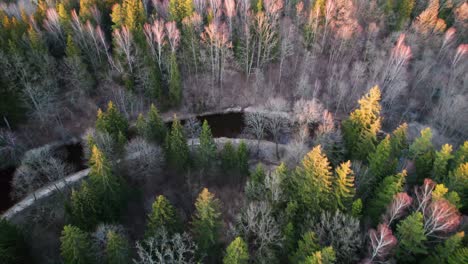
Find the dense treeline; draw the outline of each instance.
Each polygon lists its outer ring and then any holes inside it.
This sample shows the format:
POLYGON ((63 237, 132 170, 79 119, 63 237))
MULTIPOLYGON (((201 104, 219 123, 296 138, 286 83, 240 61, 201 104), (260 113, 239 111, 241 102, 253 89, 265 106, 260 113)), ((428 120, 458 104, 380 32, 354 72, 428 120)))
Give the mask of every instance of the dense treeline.
POLYGON ((467 72, 468 3, 455 0, 303 0, 120 0, 38 0, 31 9, 2 2, 0 12, 0 124, 8 129, 0 131, 0 165, 19 163, 12 182, 12 198, 21 198, 52 182, 62 180, 70 170, 63 161, 45 148, 22 154, 23 148, 15 134, 30 126, 46 130, 55 128, 65 135, 67 125, 87 116, 105 101, 110 103, 97 111, 94 127, 86 132, 84 150, 90 169, 89 177, 69 191, 59 189, 59 213, 43 217, 44 212, 35 212, 19 228, 5 220, 0 220, 0 259, 2 263, 237 263, 464 263, 468 257, 465 216, 468 209, 467 72), (159 110, 178 108, 189 112, 233 105, 256 105, 245 116, 245 134, 255 142, 216 144, 207 120, 201 123, 195 119, 181 121, 175 116, 170 128, 165 125, 159 110), (415 139, 409 136, 409 125, 405 121, 430 123, 415 139), (34 238, 31 226, 47 229, 54 225, 62 231, 34 238), (434 132, 447 136, 453 145, 434 142, 434 132), (146 213, 145 219, 128 223, 135 211, 146 213), (51 242, 52 252, 38 252, 42 243, 51 242), (264 138, 274 143, 274 151, 262 148, 264 138), (144 195, 152 194, 149 208, 144 195), (144 225, 143 232, 135 225, 144 225))
MULTIPOLYGON (((300 263, 380 263, 386 261, 402 263, 462 263, 466 260, 467 246, 460 210, 466 211, 468 204, 468 141, 455 150, 448 143, 438 150, 433 147, 430 128, 422 130, 420 136, 410 143, 407 138, 407 125, 403 124, 391 133, 379 136, 381 121, 380 88, 374 87, 359 101, 359 105, 342 124, 345 147, 344 159, 332 164, 320 145, 314 146, 295 167, 283 163, 271 170, 260 164, 248 172, 248 148, 243 142, 237 148, 227 142, 219 152, 207 122, 199 124, 198 143, 190 146, 187 136, 190 132, 187 122, 183 127, 176 117, 170 130, 165 129, 156 108, 152 106, 147 115, 140 115, 137 127, 137 138, 127 142, 128 122, 111 102, 104 112, 99 109, 95 132, 88 135, 90 175, 78 188, 74 188, 66 202, 67 221, 60 238, 62 260, 66 263, 130 263, 132 259, 136 263, 300 263), (245 184, 243 190, 244 201, 236 218, 229 230, 223 218, 222 202, 202 184, 193 188, 199 191, 189 218, 180 214, 183 210, 174 206, 164 194, 156 197, 147 216, 144 235, 136 242, 136 250, 130 246, 130 238, 123 227, 119 225, 133 189, 138 187, 155 174, 172 174, 185 176, 188 182, 206 184, 212 176, 226 184, 245 184), (122 157, 124 165, 130 167, 130 173, 120 173, 122 157), (103 141, 99 134, 107 134, 109 139, 103 141)), ((12 263, 24 263, 22 258, 28 251, 20 232, 12 225, 3 220, 4 232, 0 236, 2 258, 12 263)))
POLYGON ((96 104, 95 98, 105 97, 118 103, 127 116, 137 113, 152 101, 164 108, 183 105, 187 109, 197 111, 231 104, 258 103, 273 95, 295 100, 316 98, 326 102, 326 108, 342 114, 350 111, 359 97, 366 92, 364 88, 379 84, 382 90, 382 109, 386 115, 384 125, 393 128, 403 120, 428 122, 455 141, 461 142, 466 135, 466 89, 467 18, 468 6, 464 1, 452 0, 417 1, 413 0, 368 1, 358 0, 303 1, 263 0, 164 1, 134 0, 130 1, 62 0, 51 1, 39 0, 34 7, 3 3, 0 15, 0 43, 1 69, 0 82, 2 126, 13 127, 26 120, 67 128, 67 124, 78 117, 83 105, 96 104))

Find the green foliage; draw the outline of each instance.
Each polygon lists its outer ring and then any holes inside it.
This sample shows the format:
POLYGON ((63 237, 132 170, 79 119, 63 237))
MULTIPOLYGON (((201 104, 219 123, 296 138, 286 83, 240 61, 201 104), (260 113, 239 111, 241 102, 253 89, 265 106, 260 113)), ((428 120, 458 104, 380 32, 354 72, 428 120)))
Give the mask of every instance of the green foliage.
POLYGON ((68 207, 71 218, 72 223, 85 229, 89 230, 99 223, 98 212, 98 208, 97 199, 93 189, 89 185, 87 182, 83 182, 79 190, 72 190, 69 207, 68 207))
POLYGON ((18 230, 16 226, 7 221, 7 220, 2 218, 0 221, 0 260, 5 264, 16 264, 29 263, 29 255, 27 247, 24 239, 22 233, 18 230))
POLYGON ((186 170, 189 166, 190 160, 190 154, 189 149, 186 138, 184 134, 182 125, 175 115, 170 133, 166 137, 165 145, 166 151, 166 158, 169 165, 173 168, 177 169, 178 171, 182 171, 186 170))
POLYGON ((235 240, 230 243, 226 250, 226 254, 223 260, 223 264, 247 264, 249 259, 249 254, 247 245, 241 237, 236 237, 235 240))
POLYGON ((468 254, 465 254, 465 261, 462 261, 462 258, 456 254, 461 252, 463 248, 463 243, 462 241, 465 235, 463 231, 455 234, 451 236, 447 239, 441 244, 437 245, 435 249, 429 257, 424 260, 424 263, 433 264, 445 263, 465 263, 467 259, 468 254), (453 260, 458 260, 455 262, 453 260))
POLYGON ((322 209, 333 208, 334 204, 332 201, 332 178, 331 167, 326 156, 322 154, 320 145, 310 151, 304 158, 301 166, 296 169, 295 176, 296 181, 294 184, 297 189, 295 195, 298 202, 303 207, 304 213, 308 212, 312 213, 322 209))
POLYGON ((344 134, 344 138, 349 155, 352 159, 365 160, 370 153, 374 152, 377 139, 377 133, 380 129, 381 125, 380 111, 381 107, 379 103, 381 96, 380 90, 377 85, 359 100, 360 107, 351 113, 350 117, 343 122, 342 130, 344 134))
POLYGON ((398 128, 393 131, 391 137, 390 136, 390 141, 392 152, 392 157, 394 158, 398 158, 402 156, 403 152, 403 151, 408 149, 407 134, 408 125, 406 123, 402 123, 398 128))
POLYGON ((216 156, 216 145, 213 138, 210 128, 206 119, 203 123, 201 133, 199 138, 200 144, 197 150, 197 160, 198 160, 197 164, 202 170, 206 170, 210 169, 213 164, 214 160, 216 156))
POLYGON ((78 191, 73 190, 71 196, 69 211, 71 215, 73 223, 81 228, 89 230, 100 222, 112 222, 116 221, 124 204, 124 199, 125 187, 122 179, 113 175, 110 165, 100 150, 95 146, 93 146, 92 153, 90 160, 91 169, 89 175, 89 181, 83 183, 78 191))
POLYGON ((336 200, 336 202, 341 210, 345 210, 349 208, 352 202, 355 193, 354 182, 354 174, 351 168, 351 163, 352 162, 348 161, 343 163, 338 167, 336 169, 336 174, 334 182, 334 189, 336 200))
POLYGON ((403 191, 405 180, 407 174, 405 170, 400 173, 396 175, 386 177, 383 181, 379 184, 374 193, 374 197, 370 201, 367 210, 369 216, 370 216, 374 223, 378 223, 380 220, 380 216, 384 213, 386 208, 391 202, 396 194, 403 191))
POLYGON ((455 165, 453 167, 455 168, 459 166, 464 163, 468 162, 468 141, 465 141, 463 145, 461 145, 457 151, 456 151, 453 164, 455 165))
POLYGON ((433 179, 438 182, 445 182, 448 175, 449 163, 452 158, 453 160, 452 150, 452 146, 448 144, 446 144, 442 146, 441 150, 436 152, 435 155, 433 173, 433 179))
POLYGON ((233 146, 231 142, 229 140, 224 146, 220 154, 221 164, 221 168, 226 172, 232 172, 237 170, 238 158, 237 160, 236 150, 233 146))
POLYGON ((466 163, 461 164, 454 170, 449 173, 448 180, 446 184, 449 189, 454 191, 458 193, 460 195, 462 206, 464 207, 468 206, 468 162, 464 162, 466 163))
POLYGON ((213 252, 217 250, 220 228, 222 226, 219 200, 215 198, 213 194, 209 192, 207 188, 204 188, 198 197, 195 203, 195 211, 192 222, 192 230, 199 249, 199 256, 212 256, 213 252))
POLYGON ((300 263, 303 264, 331 264, 335 263, 336 259, 335 251, 334 251, 332 247, 327 247, 319 251, 318 251, 313 254, 306 259, 306 261, 300 263))
POLYGON ((449 264, 453 264, 466 263, 468 260, 468 247, 464 247, 454 252, 454 254, 449 256, 447 263, 449 264))
POLYGON ((128 127, 129 127, 128 122, 125 118, 114 105, 112 101, 108 103, 107 111, 103 112, 100 108, 98 111, 96 123, 96 129, 99 131, 109 133, 113 138, 117 140, 120 134, 127 135, 128 127))
POLYGON ((95 258, 92 252, 92 244, 88 234, 76 227, 70 225, 64 227, 60 240, 61 242, 61 255, 63 259, 65 264, 93 264, 95 258))
POLYGON ((152 212, 148 216, 148 220, 147 229, 145 235, 147 237, 153 236, 160 231, 161 228, 165 228, 169 235, 173 234, 180 230, 180 220, 175 208, 170 203, 163 195, 159 195, 154 202, 152 206, 152 212))
POLYGON ((369 162, 369 168, 372 175, 374 176, 369 187, 371 191, 375 185, 381 182, 384 177, 394 174, 396 169, 396 160, 390 156, 392 151, 390 136, 388 136, 380 142, 376 149, 375 153, 370 153, 368 158, 369 162))
POLYGON ((415 160, 416 167, 416 171, 418 178, 420 181, 425 178, 429 176, 432 170, 434 157, 434 148, 432 142, 432 133, 429 127, 421 131, 421 136, 414 141, 411 145, 409 149, 410 157, 415 160))
POLYGON ((402 29, 405 24, 409 19, 415 5, 415 0, 402 0, 398 2, 400 3, 397 7, 398 20, 396 29, 398 30, 402 29))
POLYGON ((182 83, 181 76, 178 65, 176 55, 175 53, 171 53, 169 61, 169 69, 170 74, 169 79, 169 98, 171 105, 176 106, 177 106, 181 103, 182 95, 182 83))
POLYGON ((427 254, 427 250, 424 243, 427 239, 424 233, 425 231, 424 229, 423 216, 421 212, 415 212, 402 221, 397 225, 397 232, 399 240, 398 257, 399 261, 404 262, 409 262, 414 261, 415 257, 420 254, 427 254))
POLYGON ((363 204, 361 199, 359 198, 352 203, 351 215, 356 218, 360 218, 362 216, 363 204))
POLYGON ((263 166, 259 163, 256 167, 254 171, 251 173, 250 178, 251 181, 256 184, 263 184, 266 176, 266 174, 263 166))
POLYGON ((136 127, 139 134, 151 142, 155 142, 160 144, 163 143, 165 138, 167 134, 167 130, 165 125, 161 117, 157 108, 151 103, 150 109, 145 119, 140 113, 137 120, 136 127))
POLYGON ((308 257, 312 255, 317 251, 321 249, 320 248, 317 237, 315 233, 311 231, 309 231, 304 234, 302 238, 298 243, 298 245, 297 249, 291 257, 290 255, 290 262, 294 264, 299 263, 304 263, 307 258, 308 257))
POLYGON ((110 264, 126 264, 130 263, 130 248, 127 240, 121 235, 113 231, 109 231, 107 234, 107 243, 106 247, 107 263, 110 264))
POLYGON ((191 16, 194 11, 193 10, 194 7, 193 0, 170 0, 169 3, 169 10, 170 18, 180 23, 184 18, 189 17, 191 16))
POLYGON ((238 169, 241 175, 247 175, 249 172, 249 163, 248 165, 249 157, 249 153, 248 148, 245 142, 243 141, 242 140, 238 147, 237 151, 238 169))

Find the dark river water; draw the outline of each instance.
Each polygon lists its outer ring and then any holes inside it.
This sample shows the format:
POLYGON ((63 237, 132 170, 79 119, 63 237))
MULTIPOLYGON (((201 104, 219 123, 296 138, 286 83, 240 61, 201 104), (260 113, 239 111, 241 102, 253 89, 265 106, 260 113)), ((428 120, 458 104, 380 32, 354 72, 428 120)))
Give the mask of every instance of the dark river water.
MULTIPOLYGON (((202 123, 206 119, 210 126, 214 137, 225 137, 236 138, 242 133, 244 126, 243 118, 244 114, 242 113, 230 113, 226 114, 216 114, 197 117, 202 123)), ((5 211, 17 202, 10 199, 11 183, 15 170, 15 167, 9 167, 4 169, 0 170, 0 213, 5 211)), ((83 157, 83 148, 81 143, 62 146, 55 150, 57 153, 65 151, 67 157, 66 162, 72 165, 74 173, 75 172, 86 168, 86 164, 83 157)), ((180 121, 184 124, 184 119, 180 121)), ((166 125, 171 126, 170 122, 166 125)))

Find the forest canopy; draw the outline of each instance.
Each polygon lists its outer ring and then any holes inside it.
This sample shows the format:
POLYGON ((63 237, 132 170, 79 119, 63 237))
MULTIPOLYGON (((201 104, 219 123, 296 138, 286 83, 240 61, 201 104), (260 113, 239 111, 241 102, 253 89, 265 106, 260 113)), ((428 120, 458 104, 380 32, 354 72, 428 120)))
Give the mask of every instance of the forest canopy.
POLYGON ((0 262, 5 264, 34 263, 94 264, 211 263, 239 264, 256 263, 328 264, 339 263, 466 263, 468 256, 467 222, 468 200, 468 5, 464 0, 66 0, 10 1, 0 1, 0 176, 5 177, 11 202, 33 200, 32 206, 13 217, 0 219, 0 262), (71 174, 87 168, 84 178, 71 183, 71 174), (60 149, 50 142, 66 142, 71 138, 77 141, 60 149), (52 194, 46 199, 37 199, 38 189, 52 194))

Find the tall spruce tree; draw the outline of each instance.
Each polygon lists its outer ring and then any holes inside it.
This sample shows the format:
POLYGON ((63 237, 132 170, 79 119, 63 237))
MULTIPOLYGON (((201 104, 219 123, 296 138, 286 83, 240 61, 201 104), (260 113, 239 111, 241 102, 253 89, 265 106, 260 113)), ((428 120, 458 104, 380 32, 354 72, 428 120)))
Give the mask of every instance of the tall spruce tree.
POLYGON ((162 118, 161 117, 157 108, 152 103, 151 105, 146 118, 141 114, 137 117, 136 127, 139 134, 145 138, 150 141, 155 142, 160 144, 164 142, 167 133, 167 129, 162 118))
POLYGON ((226 253, 224 258, 223 259, 223 264, 247 264, 249 260, 249 254, 247 245, 241 237, 236 237, 229 245, 226 250, 226 253))
POLYGON ((306 214, 313 214, 323 209, 334 209, 335 205, 334 201, 334 196, 332 190, 332 174, 330 164, 326 156, 322 153, 320 145, 313 148, 304 158, 301 165, 296 170, 289 182, 290 182, 289 192, 297 203, 299 207, 299 214, 303 216, 306 214))
POLYGON ((182 86, 181 75, 180 73, 176 55, 174 52, 172 52, 169 59, 169 93, 169 98, 171 105, 176 106, 180 104, 182 97, 182 86))
POLYGON ((192 229, 195 240, 197 243, 199 252, 198 253, 200 257, 207 256, 213 256, 214 252, 216 252, 219 241, 219 234, 221 226, 222 226, 219 200, 215 198, 213 194, 209 192, 207 188, 204 188, 198 197, 195 203, 195 212, 192 221, 192 229))
POLYGON ((374 223, 378 223, 380 220, 380 218, 385 211, 386 207, 390 204, 396 194, 403 191, 403 187, 405 183, 405 179, 407 175, 406 170, 404 170, 396 175, 388 176, 381 182, 375 190, 372 198, 368 203, 367 211, 374 223))
POLYGON ((289 258, 291 263, 296 264, 300 263, 304 263, 309 256, 313 255, 316 251, 320 250, 320 247, 318 239, 315 233, 311 231, 308 231, 303 235, 301 240, 299 240, 297 245, 297 249, 289 258))
POLYGON ((98 111, 96 123, 96 128, 98 131, 105 132, 109 133, 114 139, 118 139, 120 134, 123 134, 123 137, 127 135, 129 125, 127 119, 121 114, 111 100, 108 104, 106 112, 103 112, 100 108, 98 111))
POLYGON ((204 171, 209 170, 213 164, 216 156, 216 145, 213 138, 210 127, 209 127, 208 123, 205 119, 202 126, 201 134, 199 138, 200 143, 198 148, 197 153, 198 166, 204 171))
POLYGON ((107 242, 105 252, 106 250, 107 264, 126 264, 130 263, 130 248, 128 242, 125 237, 113 231, 109 231, 107 234, 107 242))
POLYGON ((465 141, 459 148, 456 152, 455 155, 453 164, 453 168, 457 168, 460 165, 464 163, 468 162, 468 141, 465 141))
POLYGON ((164 228, 166 232, 171 235, 179 231, 181 227, 179 217, 176 210, 172 205, 167 198, 160 194, 156 199, 152 205, 152 212, 148 215, 148 219, 147 228, 145 234, 146 237, 151 237, 163 230, 160 229, 164 228))
POLYGON ((407 135, 408 125, 405 123, 403 123, 393 131, 390 139, 392 151, 392 157, 397 159, 401 157, 404 151, 408 149, 407 135))
POLYGON ((191 16, 194 11, 193 0, 170 0, 169 3, 169 10, 170 18, 180 23, 184 18, 189 17, 191 16))
POLYGON ((401 30, 403 27, 410 19, 411 14, 415 6, 415 0, 401 0, 398 5, 397 8, 398 21, 397 22, 397 30, 401 30))
POLYGON ((344 211, 350 209, 355 192, 354 181, 354 174, 351 168, 351 163, 352 162, 348 161, 343 163, 335 170, 336 174, 334 180, 334 190, 337 204, 339 209, 344 211))
POLYGON ((360 107, 351 113, 350 117, 343 122, 343 129, 345 141, 349 155, 352 159, 365 160, 370 153, 374 152, 377 139, 377 133, 381 127, 381 122, 380 113, 381 107, 379 103, 381 96, 380 90, 378 86, 375 86, 363 97, 359 101, 360 107))
POLYGON ((446 144, 442 146, 441 150, 436 152, 435 155, 433 171, 433 179, 437 182, 446 182, 447 179, 446 179, 448 175, 449 163, 453 158, 452 151, 452 146, 448 144, 446 144))
POLYGON ((423 216, 421 212, 415 212, 409 216, 397 225, 397 235, 399 240, 399 244, 397 252, 397 256, 400 263, 412 263, 416 260, 418 255, 427 254, 427 250, 424 244, 427 239, 424 233, 424 227, 423 216))
POLYGON ((381 141, 374 152, 369 154, 368 160, 369 162, 369 169, 373 177, 370 182, 370 186, 371 190, 377 184, 382 181, 383 178, 394 174, 396 169, 396 160, 392 156, 392 151, 391 140, 389 134, 385 139, 381 141))
POLYGON ((92 244, 90 239, 86 232, 83 231, 76 227, 67 224, 64 228, 60 239, 61 243, 61 255, 63 259, 65 264, 91 264, 95 263, 95 257, 92 251, 92 244))
POLYGON ((241 141, 238 147, 237 152, 237 162, 238 162, 237 166, 239 171, 241 175, 248 175, 249 171, 249 163, 248 165, 249 157, 249 153, 247 145, 244 141, 241 141))
POLYGON ((171 167, 180 171, 185 171, 189 167, 190 163, 190 153, 186 138, 184 134, 182 125, 175 115, 170 133, 166 137, 165 148, 166 146, 166 156, 168 163, 171 167))
POLYGON ((416 167, 416 171, 419 181, 421 181, 425 178, 429 177, 433 167, 434 155, 434 147, 432 143, 432 132, 429 127, 421 131, 421 135, 410 145, 409 151, 410 157, 415 160, 416 167))

